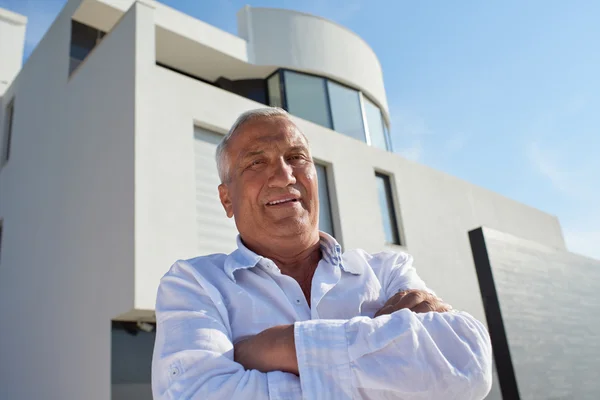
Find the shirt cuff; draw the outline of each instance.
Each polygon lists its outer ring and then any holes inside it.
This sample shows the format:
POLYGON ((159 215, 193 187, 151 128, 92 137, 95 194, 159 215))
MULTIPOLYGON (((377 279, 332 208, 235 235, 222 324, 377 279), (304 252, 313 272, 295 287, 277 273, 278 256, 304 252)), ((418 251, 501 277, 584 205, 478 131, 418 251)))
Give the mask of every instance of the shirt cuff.
POLYGON ((344 400, 353 398, 352 394, 353 390, 350 362, 346 332, 346 320, 308 320, 295 323, 294 335, 301 386, 304 398, 313 400, 335 399, 344 400))
POLYGON ((267 372, 267 377, 269 396, 269 400, 297 400, 302 399, 302 390, 300 384, 299 378, 293 374, 278 371, 267 372))

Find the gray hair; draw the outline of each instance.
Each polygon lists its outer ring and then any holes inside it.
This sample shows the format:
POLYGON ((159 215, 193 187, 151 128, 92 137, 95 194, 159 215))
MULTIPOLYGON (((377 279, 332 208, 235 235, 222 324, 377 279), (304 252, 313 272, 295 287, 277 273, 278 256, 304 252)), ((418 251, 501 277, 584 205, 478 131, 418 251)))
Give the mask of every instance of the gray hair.
POLYGON ((284 117, 291 121, 289 113, 281 108, 275 107, 266 107, 248 111, 241 114, 237 119, 229 131, 221 141, 217 147, 216 152, 216 160, 218 172, 221 183, 226 183, 229 179, 229 168, 227 150, 232 138, 243 124, 252 120, 263 118, 268 119, 266 118, 284 117))

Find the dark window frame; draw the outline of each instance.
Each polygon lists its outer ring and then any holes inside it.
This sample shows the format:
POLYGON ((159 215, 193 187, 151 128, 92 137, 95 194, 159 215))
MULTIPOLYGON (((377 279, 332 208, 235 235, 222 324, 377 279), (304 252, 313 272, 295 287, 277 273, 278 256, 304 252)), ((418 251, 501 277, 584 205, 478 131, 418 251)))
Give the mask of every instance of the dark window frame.
MULTIPOLYGON (((325 187, 327 191, 328 208, 330 216, 331 224, 331 233, 329 233, 332 237, 336 238, 339 230, 337 225, 336 210, 333 197, 334 195, 334 189, 332 189, 332 181, 331 177, 332 171, 331 172, 332 164, 318 160, 313 160, 315 166, 315 170, 317 165, 323 168, 325 179, 326 177, 325 187)), ((321 204, 320 198, 318 203, 321 204)), ((320 213, 322 210, 320 208, 320 213)))
POLYGON ((388 208, 388 212, 390 215, 393 241, 389 242, 386 237, 386 244, 403 246, 403 239, 399 225, 399 221, 394 192, 394 186, 392 182, 393 175, 378 171, 375 171, 375 175, 376 179, 381 178, 383 181, 388 208))
POLYGON ((10 100, 4 110, 4 145, 2 151, 2 165, 6 164, 9 161, 10 157, 12 142, 12 133, 14 125, 15 97, 10 99, 10 100))

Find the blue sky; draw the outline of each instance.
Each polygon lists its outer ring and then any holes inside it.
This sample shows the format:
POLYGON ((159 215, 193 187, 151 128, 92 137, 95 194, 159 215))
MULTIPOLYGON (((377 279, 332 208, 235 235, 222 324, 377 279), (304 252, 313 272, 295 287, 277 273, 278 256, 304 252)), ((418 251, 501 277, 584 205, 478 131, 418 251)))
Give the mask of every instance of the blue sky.
MULTIPOLYGON (((394 147, 398 153, 559 217, 570 250, 600 259, 600 67, 600 2, 593 0, 543 0, 483 2, 478 0, 448 1, 284 0, 272 1, 245 0, 162 0, 168 5, 232 33, 236 33, 236 12, 244 5, 290 8, 322 16, 346 26, 364 38, 376 52, 382 64, 391 116, 394 147)), ((0 0, 0 6, 29 16, 26 44, 26 57, 36 45, 66 0, 0 0)))

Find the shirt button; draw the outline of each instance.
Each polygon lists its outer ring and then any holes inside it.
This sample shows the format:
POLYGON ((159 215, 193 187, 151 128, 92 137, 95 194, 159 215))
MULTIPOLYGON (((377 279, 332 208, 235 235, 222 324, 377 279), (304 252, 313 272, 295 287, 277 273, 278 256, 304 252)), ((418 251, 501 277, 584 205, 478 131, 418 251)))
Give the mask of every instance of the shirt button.
POLYGON ((300 304, 301 301, 299 300, 301 299, 297 299, 296 302, 298 304, 300 304))

